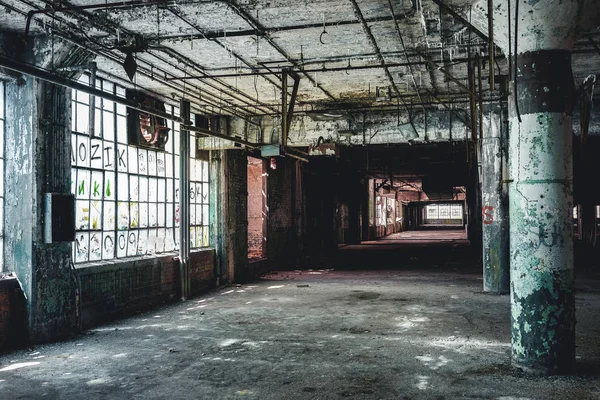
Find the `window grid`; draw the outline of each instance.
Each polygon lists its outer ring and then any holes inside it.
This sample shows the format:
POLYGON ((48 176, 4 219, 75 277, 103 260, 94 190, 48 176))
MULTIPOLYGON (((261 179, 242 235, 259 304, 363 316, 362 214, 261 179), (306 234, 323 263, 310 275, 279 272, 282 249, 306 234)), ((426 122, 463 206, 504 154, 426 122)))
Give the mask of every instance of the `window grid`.
MULTIPOLYGON (((179 188, 179 123, 168 121, 171 131, 164 151, 128 145, 126 107, 108 100, 95 98, 95 136, 90 138, 88 124, 89 96, 73 90, 72 149, 72 191, 76 196, 76 222, 77 238, 74 248, 74 260, 78 263, 161 253, 175 251, 179 242, 179 188)), ((194 182, 190 185, 200 185, 200 195, 207 203, 201 203, 208 211, 208 164, 191 158, 194 182)), ((208 212, 205 219, 193 220, 191 230, 199 233, 200 240, 191 241, 191 248, 208 246, 208 212)), ((98 78, 97 88, 124 98, 125 89, 98 78)), ((168 111, 175 115, 179 112, 178 108, 169 105, 168 111)), ((88 77, 84 75, 80 82, 89 85, 88 77)), ((191 203, 195 204, 190 192, 191 203)))
POLYGON ((462 220, 463 216, 463 208, 462 204, 440 203, 438 204, 430 204, 425 207, 426 215, 425 220, 451 219, 462 220))

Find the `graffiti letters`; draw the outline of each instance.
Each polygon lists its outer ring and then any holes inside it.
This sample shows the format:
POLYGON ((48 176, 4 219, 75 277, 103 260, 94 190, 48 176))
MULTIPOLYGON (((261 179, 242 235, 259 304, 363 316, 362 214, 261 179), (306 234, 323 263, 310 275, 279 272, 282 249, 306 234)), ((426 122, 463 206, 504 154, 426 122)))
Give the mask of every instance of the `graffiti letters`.
MULTIPOLYGON (((103 167, 108 168, 112 166, 112 160, 113 146, 107 146, 101 147, 101 144, 97 143, 91 145, 89 149, 88 148, 89 143, 81 142, 72 148, 71 153, 71 160, 74 165, 78 161, 80 165, 86 163, 88 160, 93 161, 101 161, 104 154, 104 160, 103 167)), ((123 167, 126 167, 125 161, 121 158, 120 159, 123 167)), ((122 157, 125 151, 123 150, 120 155, 122 157)), ((74 136, 73 138, 74 142, 76 139, 74 136)))
POLYGON ((562 242, 562 239, 560 231, 558 228, 558 225, 555 221, 552 226, 552 230, 546 228, 546 224, 541 223, 538 227, 538 233, 537 231, 538 240, 536 248, 539 249, 541 246, 550 247, 554 246, 560 242, 562 242))
POLYGON ((482 213, 483 223, 487 225, 493 224, 494 220, 494 207, 490 206, 483 206, 482 209, 482 213))
POLYGON ((123 149, 118 151, 118 162, 119 168, 127 168, 127 165, 124 158, 126 150, 127 149, 123 149))

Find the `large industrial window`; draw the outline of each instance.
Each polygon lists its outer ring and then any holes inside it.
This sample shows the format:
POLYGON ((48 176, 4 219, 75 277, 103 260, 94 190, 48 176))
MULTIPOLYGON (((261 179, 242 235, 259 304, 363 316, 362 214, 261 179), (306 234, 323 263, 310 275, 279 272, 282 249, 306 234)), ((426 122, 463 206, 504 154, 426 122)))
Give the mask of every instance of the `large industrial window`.
MULTIPOLYGON (((95 97, 95 112, 94 135, 90 135, 89 106, 90 96, 75 89, 72 93, 72 190, 76 197, 76 241, 74 247, 74 260, 78 263, 169 252, 177 250, 179 241, 179 124, 169 120, 170 134, 164 151, 129 145, 127 131, 127 110, 124 105, 95 97)), ((190 248, 208 246, 208 166, 206 162, 195 159, 195 151, 189 151, 192 155, 190 162, 190 222, 190 248)), ((104 80, 97 79, 96 88, 125 98, 125 89, 104 80)), ((178 108, 167 107, 168 112, 178 115, 178 108)), ((84 75, 79 82, 89 84, 88 77, 84 75)))
POLYGON ((436 203, 434 204, 430 204, 425 207, 425 224, 440 224, 444 225, 449 224, 462 224, 463 216, 463 203, 436 203))
POLYGON ((2 272, 4 268, 4 259, 3 255, 4 247, 4 186, 4 135, 5 113, 5 104, 4 83, 0 82, 0 272, 2 272))

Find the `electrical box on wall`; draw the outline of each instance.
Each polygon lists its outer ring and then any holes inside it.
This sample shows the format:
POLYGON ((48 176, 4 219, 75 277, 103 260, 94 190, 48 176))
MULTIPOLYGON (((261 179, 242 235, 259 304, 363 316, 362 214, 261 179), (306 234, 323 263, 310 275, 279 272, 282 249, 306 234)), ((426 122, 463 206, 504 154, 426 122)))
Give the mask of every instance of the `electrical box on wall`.
POLYGON ((71 242, 75 240, 75 196, 72 194, 56 193, 45 193, 44 223, 44 243, 71 242))
POLYGON ((261 157, 267 158, 268 157, 278 156, 282 156, 283 154, 281 146, 277 145, 263 145, 261 148, 261 157))

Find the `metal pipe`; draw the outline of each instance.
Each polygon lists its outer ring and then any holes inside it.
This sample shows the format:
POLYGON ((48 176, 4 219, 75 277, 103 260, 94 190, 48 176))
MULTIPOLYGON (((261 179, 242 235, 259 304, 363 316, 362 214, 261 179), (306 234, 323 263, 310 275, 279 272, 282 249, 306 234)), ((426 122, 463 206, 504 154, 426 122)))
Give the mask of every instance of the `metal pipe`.
POLYGON ((181 129, 185 129, 191 131, 201 134, 196 137, 209 136, 230 141, 255 149, 260 149, 263 144, 250 142, 243 139, 231 136, 225 135, 205 129, 189 125, 189 124, 181 125, 181 129))
POLYGON ((471 140, 475 142, 477 135, 477 122, 476 103, 474 91, 474 87, 475 83, 474 82, 475 78, 474 73, 474 69, 470 61, 468 64, 468 70, 469 84, 473 90, 469 90, 470 107, 471 119, 471 140))
POLYGON ((282 70, 282 86, 281 97, 282 101, 281 110, 281 144, 285 147, 287 146, 288 124, 287 126, 288 121, 287 114, 287 100, 288 92, 287 94, 288 82, 288 74, 286 70, 282 70))
MULTIPOLYGON (((200 68, 191 61, 185 57, 181 55, 172 49, 165 48, 170 52, 175 54, 175 58, 179 59, 178 61, 186 63, 199 71, 203 70, 200 68)), ((135 36, 135 34, 129 30, 125 29, 111 21, 105 21, 112 29, 119 29, 126 33, 130 35, 135 36)), ((77 15, 82 15, 80 7, 64 8, 64 12, 74 13, 77 15)), ((221 85, 222 85, 229 90, 240 93, 245 96, 251 98, 245 94, 240 92, 228 85, 217 81, 221 85)), ((94 25, 109 32, 109 28, 105 25, 100 24, 96 22, 94 25)), ((141 5, 141 3, 127 3, 125 2, 121 4, 127 6, 132 6, 141 5)), ((176 69, 180 70, 177 65, 170 63, 162 58, 161 62, 162 61, 172 66, 176 69)), ((209 85, 214 89, 224 93, 223 89, 218 88, 213 85, 209 85)), ((87 9, 94 8, 99 8, 93 5, 89 5, 84 7, 87 9)), ((209 92, 204 92, 216 98, 218 96, 209 92)), ((53 5, 47 1, 45 2, 49 8, 53 5)), ((159 3, 145 3, 146 6, 159 3)), ((237 97, 231 93, 227 93, 228 96, 237 97)), ((154 55, 152 56, 159 58, 158 56, 154 55)), ((263 106, 268 108, 267 104, 263 106)), ((248 101, 245 103, 249 105, 248 101)), ((243 101, 238 98, 239 101, 243 101)), ((218 107, 223 107, 219 105, 218 107)), ((232 112, 235 114, 235 111, 232 112)), ((199 90, 198 88, 195 89, 199 90)), ((249 112, 248 110, 245 111, 249 112)))
MULTIPOLYGON (((289 130, 292 123, 297 95, 298 92, 300 79, 299 76, 294 73, 290 73, 288 70, 288 74, 291 75, 294 80, 294 82, 291 95, 287 113, 287 121, 286 125, 289 133, 289 130)), ((286 137, 287 139, 287 134, 286 137)))
POLYGON ((286 156, 288 156, 295 159, 305 162, 309 162, 309 159, 308 159, 304 157, 299 156, 292 153, 287 153, 286 151, 286 156))
POLYGON ((482 63, 481 59, 479 55, 477 55, 477 63, 478 83, 478 87, 479 91, 478 95, 479 109, 479 138, 483 138, 483 96, 482 73, 482 63))
MULTIPOLYGON (((95 130, 96 112, 95 100, 96 98, 92 93, 89 97, 89 109, 88 107, 89 115, 88 119, 89 121, 89 132, 91 137, 95 137, 95 130)), ((90 64, 90 87, 95 88, 96 86, 97 65, 95 61, 90 64)))
MULTIPOLYGON (((190 135, 185 126, 181 126, 180 131, 180 154, 179 161, 180 165, 179 178, 179 215, 180 219, 179 230, 179 255, 180 271, 181 299, 185 300, 189 297, 190 287, 189 283, 190 275, 189 277, 190 233, 190 185, 189 181, 190 157, 190 135)), ((181 100, 180 105, 180 115, 185 119, 190 119, 190 102, 186 100, 181 100)))
MULTIPOLYGON (((263 26, 244 10, 231 0, 218 0, 218 2, 226 4, 236 13, 240 16, 251 26, 263 35, 269 44, 289 62, 295 67, 301 70, 299 63, 290 58, 288 54, 278 45, 274 41, 270 36, 263 26)), ((322 92, 332 100, 336 100, 334 96, 328 91, 319 85, 311 76, 303 72, 302 73, 314 86, 319 88, 322 92)))
MULTIPOLYGON (((412 79, 414 87, 420 102, 423 103, 419 89, 417 86, 412 67, 410 64, 410 60, 408 56, 402 34, 398 23, 395 17, 392 18, 395 26, 396 31, 398 34, 406 59, 412 79)), ((422 107, 423 112, 425 133, 424 134, 426 141, 427 139, 427 112, 425 106, 422 107)), ((390 0, 388 0, 388 5, 392 16, 394 16, 394 11, 393 6, 390 0)))
MULTIPOLYGON (((122 63, 122 59, 110 53, 104 53, 98 50, 95 50, 88 47, 84 47, 80 42, 60 32, 56 32, 56 34, 65 40, 86 50, 119 63, 122 63)), ((6 3, 0 1, 0 5, 6 7, 11 10, 26 16, 26 13, 6 3)), ((154 80, 162 80, 153 75, 150 69, 144 74, 148 77, 154 80)), ((218 107, 209 100, 198 97, 199 100, 213 107, 218 107)), ((244 114, 239 114, 233 109, 231 113, 245 119, 247 118, 244 114)), ((29 3, 27 0, 19 0, 31 7, 35 7, 35 5, 29 3)), ((172 86, 175 90, 184 91, 180 87, 172 86)), ((204 93, 213 97, 217 96, 207 91, 204 93)), ((61 23, 70 24, 64 20, 60 20, 61 23)), ((166 76, 167 72, 159 70, 166 76)), ((168 81, 163 83, 169 85, 168 81)), ((92 40, 88 36, 87 40, 92 40)), ((140 72, 141 68, 137 68, 140 72)), ((98 45, 104 47, 106 46, 98 45)), ((107 75, 111 74, 105 73, 107 75)))
POLYGON ((493 10, 493 0, 488 0, 488 32, 489 40, 488 44, 489 58, 489 76, 490 90, 494 90, 495 84, 494 80, 495 62, 495 56, 494 33, 493 10))
MULTIPOLYGON (((171 81, 185 80, 201 80, 209 78, 217 78, 250 77, 268 75, 274 75, 278 73, 276 70, 269 69, 266 71, 249 72, 239 73, 229 73, 214 75, 201 75, 180 77, 166 78, 171 81)), ((343 67, 323 68, 303 69, 300 71, 293 70, 294 72, 315 73, 341 72, 351 70, 376 69, 381 68, 381 65, 352 65, 343 67)), ((423 61, 419 61, 395 63, 386 63, 387 68, 391 68, 428 64, 432 61, 425 60, 423 61)), ((457 58, 456 61, 458 61, 456 64, 469 61, 469 58, 457 58)))
MULTIPOLYGON (((370 28, 365 19, 356 1, 357 0, 350 0, 353 6, 354 12, 357 17, 361 22, 363 29, 376 53, 379 62, 383 68, 387 78, 391 85, 397 95, 399 95, 399 91, 395 82, 389 71, 375 38, 372 33, 370 28)), ((420 137, 413 121, 412 114, 404 101, 401 98, 401 101, 408 115, 409 120, 410 124, 414 131, 417 137, 420 137)))
MULTIPOLYGON (((174 15, 181 20, 196 30, 201 34, 203 34, 203 30, 199 27, 191 22, 186 18, 182 16, 174 10, 169 7, 167 9, 174 15)), ((244 58, 221 43, 219 40, 213 39, 212 41, 218 44, 219 46, 228 51, 237 59, 250 68, 251 66, 244 58)), ((267 79, 270 83, 277 87, 278 87, 277 82, 267 79)), ((251 96, 246 96, 249 98, 251 96)), ((258 99, 255 100, 258 102, 258 99)))
POLYGON ((79 91, 115 102, 140 111, 185 124, 190 122, 163 111, 154 109, 135 102, 131 100, 111 94, 71 80, 31 65, 19 63, 0 54, 0 66, 7 69, 34 77, 48 82, 79 91))
MULTIPOLYGON (((274 111, 275 108, 258 100, 253 98, 249 95, 231 87, 207 75, 208 79, 212 79, 226 88, 240 94, 250 100, 244 100, 234 94, 226 92, 212 84, 207 83, 208 86, 237 100, 247 105, 249 109, 253 107, 256 108, 257 106, 261 108, 266 108, 274 111), (257 103, 255 105, 251 102, 257 103)), ((174 50, 167 47, 155 49, 161 50, 181 62, 190 66, 200 72, 202 72, 202 68, 191 61, 174 50)), ((161 61, 173 65, 163 58, 156 54, 149 52, 147 53, 161 61)), ((204 93, 210 93, 205 89, 204 93)), ((166 79, 170 81, 175 79, 166 79)), ((218 96, 214 95, 212 96, 216 97, 218 96)), ((199 90, 196 86, 195 88, 199 90)))

